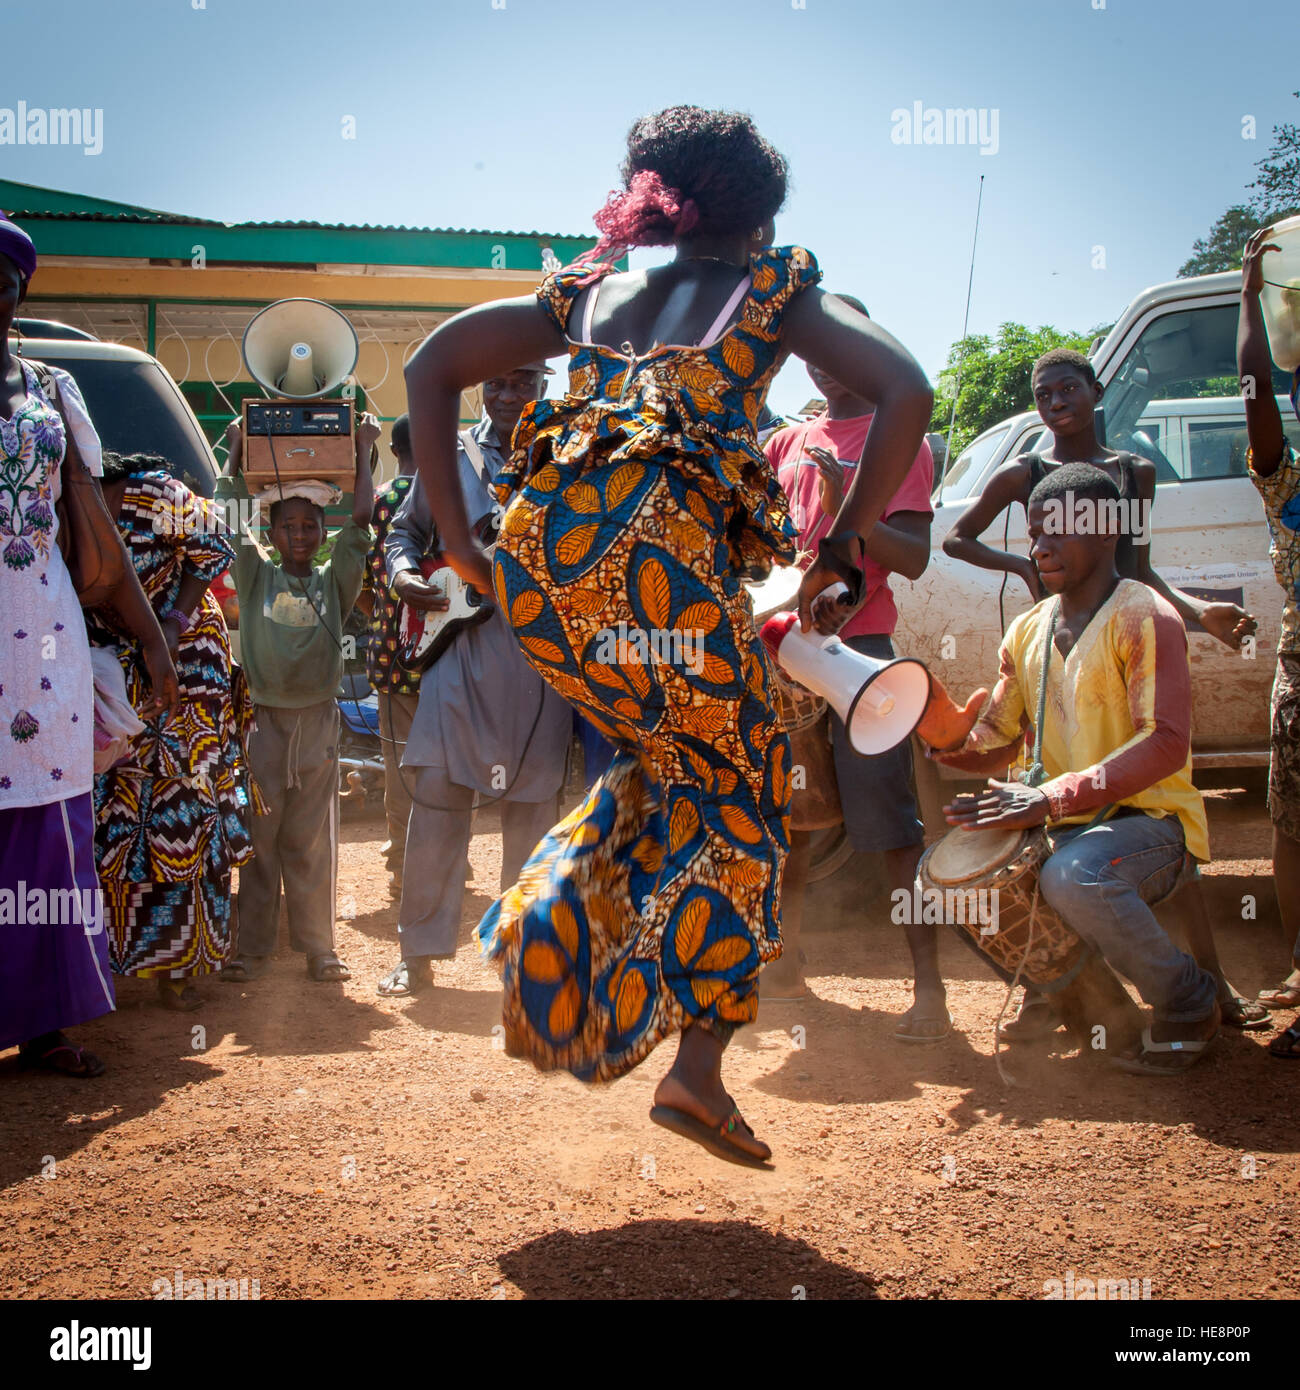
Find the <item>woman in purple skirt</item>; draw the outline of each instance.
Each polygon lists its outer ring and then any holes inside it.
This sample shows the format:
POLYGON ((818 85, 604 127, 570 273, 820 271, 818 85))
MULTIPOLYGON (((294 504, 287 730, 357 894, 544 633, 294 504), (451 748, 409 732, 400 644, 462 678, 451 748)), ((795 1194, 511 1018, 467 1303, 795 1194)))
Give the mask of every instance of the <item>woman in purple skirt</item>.
MULTIPOLYGON (((9 352, 10 329, 36 267, 35 248, 26 233, 0 214, 0 993, 0 1052, 18 1043, 23 1064, 83 1078, 101 1074, 104 1063, 68 1040, 61 1028, 95 1018, 115 1008, 95 863, 92 796, 94 708, 90 654, 81 607, 58 541, 66 421, 87 470, 100 474, 100 445, 75 382, 67 373, 27 361, 9 352)), ((176 682, 165 641, 128 564, 113 606, 125 626, 140 631, 159 706, 175 706, 176 682)))

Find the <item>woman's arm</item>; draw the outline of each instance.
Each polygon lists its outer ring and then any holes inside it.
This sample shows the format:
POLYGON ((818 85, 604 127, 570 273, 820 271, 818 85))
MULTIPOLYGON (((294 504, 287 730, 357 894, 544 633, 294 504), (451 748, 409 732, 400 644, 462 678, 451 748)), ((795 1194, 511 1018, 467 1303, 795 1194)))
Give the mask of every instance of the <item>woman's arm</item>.
MULTIPOLYGON (((885 330, 833 296, 813 287, 795 297, 785 315, 784 345, 807 362, 824 370, 852 392, 877 405, 856 473, 834 523, 833 535, 852 531, 865 540, 901 484, 918 451, 930 419, 933 394, 923 371, 909 352, 885 330)), ((807 570, 799 592, 801 627, 806 632, 811 625, 811 601, 840 576, 819 559, 807 570)))
POLYGON ((1281 250, 1269 238, 1272 228, 1265 228, 1254 233, 1247 242, 1242 267, 1243 280, 1237 338, 1237 366, 1243 389, 1248 437, 1251 449, 1253 471, 1261 478, 1271 477, 1281 462, 1286 441, 1272 385, 1272 362, 1260 298, 1263 286, 1262 255, 1269 250, 1281 250))
POLYGON ((486 556, 471 533, 460 485, 457 461, 457 434, 461 391, 565 350, 565 339, 534 296, 528 296, 478 306, 453 317, 433 331, 413 356, 405 370, 412 453, 448 563, 461 577, 485 593, 491 592, 491 571, 486 556))
POLYGON ((128 555, 122 579, 116 589, 102 607, 119 628, 135 637, 139 644, 152 689, 152 699, 137 712, 143 720, 163 712, 170 714, 179 706, 178 682, 166 639, 128 555))

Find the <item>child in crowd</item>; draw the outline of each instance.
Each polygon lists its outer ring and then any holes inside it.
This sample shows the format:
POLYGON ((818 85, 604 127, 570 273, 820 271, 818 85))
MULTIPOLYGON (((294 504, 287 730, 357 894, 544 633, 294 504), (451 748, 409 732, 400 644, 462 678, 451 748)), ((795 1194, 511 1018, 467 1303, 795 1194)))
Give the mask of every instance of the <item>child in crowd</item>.
MULTIPOLYGON (((285 484, 268 509, 268 538, 282 558, 274 564, 248 532, 240 536, 232 569, 240 605, 241 658, 255 705, 256 728, 249 741, 249 764, 270 810, 253 820, 254 860, 240 870, 237 955, 221 973, 226 981, 243 982, 261 975, 276 944, 282 881, 287 905, 291 946, 305 954, 311 980, 336 983, 351 977, 333 949, 337 860, 339 719, 336 697, 343 670, 341 629, 360 592, 369 546, 373 485, 369 458, 380 428, 373 416, 365 415, 356 430, 356 468, 352 514, 335 537, 330 559, 321 567, 312 563, 327 534, 323 507, 303 493, 322 485, 285 484)), ((237 421, 226 431, 230 449, 226 474, 218 480, 217 496, 238 499, 250 496, 240 469, 243 446, 237 421)))
MULTIPOLYGON (((1096 410, 1105 391, 1086 356, 1074 350, 1060 348, 1047 352, 1034 363, 1031 380, 1036 407, 1052 438, 1047 450, 1022 455, 998 468, 980 495, 971 502, 942 544, 946 554, 977 566, 1019 575, 1037 601, 1044 593, 1032 558, 992 547, 978 539, 997 517, 1015 502, 1026 508, 1033 488, 1056 469, 1070 463, 1087 463, 1105 473, 1118 488, 1123 522, 1114 557, 1120 577, 1141 581, 1167 600, 1186 624, 1194 622, 1235 651, 1256 629, 1256 621, 1235 603, 1204 601, 1171 587, 1153 568, 1151 554, 1151 516, 1156 484, 1155 466, 1149 459, 1108 449, 1097 439, 1096 410)), ((1216 977, 1224 1024, 1244 1029, 1267 1027, 1266 1010, 1240 996, 1222 974, 1200 883, 1190 890, 1185 928, 1189 945, 1199 963, 1216 977)), ((1062 1025, 1058 1012, 1032 990, 1027 992, 1019 1015, 1001 1030, 1008 1041, 1026 1041, 1048 1034, 1062 1025)))
MULTIPOLYGON (((1285 436, 1272 385, 1272 364, 1260 300, 1264 279, 1262 260, 1265 251, 1279 249, 1269 241, 1270 228, 1257 231, 1247 243, 1243 260, 1243 281, 1237 345, 1238 369, 1242 380, 1249 441, 1248 474, 1263 498, 1271 539, 1270 555, 1285 598, 1273 695, 1268 805, 1273 827, 1273 859, 1275 890, 1284 931, 1291 942, 1293 970, 1279 988, 1260 992, 1260 1002, 1270 1008, 1290 1008, 1300 1004, 1300 610, 1300 469, 1294 449, 1285 436)), ((1272 1056, 1286 1060, 1300 1060, 1300 1021, 1299 1017, 1269 1045, 1272 1056)), ((1300 368, 1294 374, 1290 399, 1300 418, 1300 368)))

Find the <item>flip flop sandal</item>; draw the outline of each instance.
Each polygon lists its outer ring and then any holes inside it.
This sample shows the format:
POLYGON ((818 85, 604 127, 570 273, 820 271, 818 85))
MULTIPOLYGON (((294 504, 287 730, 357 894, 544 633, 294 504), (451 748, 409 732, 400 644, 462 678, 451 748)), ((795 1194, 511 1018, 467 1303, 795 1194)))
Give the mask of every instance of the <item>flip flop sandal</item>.
POLYGON ((1272 990, 1261 990, 1257 996, 1257 1002, 1264 1007, 1271 1010, 1283 1010, 1300 1007, 1300 985, 1284 985, 1272 990))
POLYGON ((332 954, 309 958, 307 965, 307 974, 314 983, 341 983, 351 979, 350 970, 332 954))
POLYGON ((377 992, 381 997, 398 998, 413 996, 432 986, 433 982, 427 971, 412 973, 407 963, 403 960, 394 970, 380 980, 376 987, 377 992))
POLYGON ((1119 1056, 1111 1059, 1111 1065, 1130 1074, 1156 1076, 1170 1076, 1179 1075, 1186 1071, 1198 1061, 1201 1055, 1218 1034, 1218 1028, 1210 1038, 1164 1042, 1153 1041, 1150 1026, 1142 1031, 1141 1050, 1136 1058, 1119 1056), (1156 1055, 1169 1056, 1175 1059, 1174 1066, 1159 1066, 1143 1060, 1156 1055))
POLYGON ((1269 1010, 1260 1003, 1247 1000, 1240 995, 1219 1001, 1222 1024, 1243 1031, 1256 1031, 1266 1029, 1273 1025, 1269 1010))
POLYGON ((1268 1049, 1269 1055, 1278 1060, 1300 1061, 1300 1017, 1294 1023, 1271 1041, 1268 1049))
POLYGON ((201 995, 191 986, 187 985, 180 993, 169 988, 158 992, 158 1005, 166 1011, 191 1012, 202 1007, 204 1001, 201 995))
POLYGON ((716 1156, 730 1162, 767 1171, 773 1171, 771 1163, 736 1144, 730 1137, 740 1125, 752 1138, 753 1134, 737 1107, 733 1107, 730 1116, 720 1124, 712 1125, 674 1107, 655 1105, 648 1114, 653 1122, 701 1145, 716 1156))
POLYGON ((26 1068, 44 1070, 80 1079, 90 1079, 102 1075, 106 1069, 105 1065, 99 1058, 79 1047, 66 1043, 57 1045, 39 1054, 19 1052, 21 1065, 26 1068), (70 1064, 56 1062, 51 1059, 64 1053, 75 1060, 70 1064))
POLYGON ((954 1024, 954 1017, 950 1010, 946 1010, 947 1016, 947 1022, 943 1032, 933 1036, 918 1036, 899 1030, 895 1031, 893 1035, 894 1040, 904 1043, 925 1045, 941 1042, 949 1036, 954 1024))
POLYGON ((219 971, 219 978, 226 983, 243 983, 258 979, 265 971, 265 960, 260 957, 237 957, 219 971))

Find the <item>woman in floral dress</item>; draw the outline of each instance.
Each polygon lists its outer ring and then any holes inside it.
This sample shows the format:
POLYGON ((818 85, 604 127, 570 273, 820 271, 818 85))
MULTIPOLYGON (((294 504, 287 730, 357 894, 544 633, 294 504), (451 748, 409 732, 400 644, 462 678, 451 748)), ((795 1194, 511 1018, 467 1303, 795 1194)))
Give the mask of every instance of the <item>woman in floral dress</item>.
MULTIPOLYGON (((67 1038, 61 1029, 113 1011, 114 998, 94 860, 93 777, 93 702, 90 654, 82 611, 59 541, 64 455, 96 476, 100 470, 100 445, 75 382, 67 373, 22 359, 10 351, 9 332, 36 268, 36 252, 26 233, 0 216, 0 1016, 0 1051, 18 1043, 23 1064, 82 1078, 100 1075, 105 1064, 67 1038)), ((139 633, 156 697, 149 706, 175 706, 177 686, 165 643, 131 575, 112 597, 127 624, 139 633)))
POLYGON ((671 1031, 682 1033, 676 1061, 657 1089, 651 1118, 733 1161, 761 1165, 771 1153, 746 1125, 721 1081, 721 1055, 735 1028, 755 1018, 759 968, 780 954, 779 887, 788 840, 789 744, 774 715, 767 662, 743 583, 795 558, 788 506, 756 442, 755 428, 770 380, 791 350, 879 404, 858 474, 840 513, 835 536, 804 577, 799 605, 806 628, 817 596, 844 572, 914 457, 930 415, 930 388, 911 355, 877 325, 818 289, 816 260, 800 247, 773 247, 771 221, 785 199, 786 165, 743 115, 678 106, 639 121, 630 132, 624 185, 595 219, 606 236, 585 264, 547 275, 535 296, 472 309, 434 331, 406 371, 413 444, 450 564, 504 608, 532 665, 620 750, 583 805, 549 834, 479 927, 484 949, 502 971, 507 1050, 596 1082, 626 1073, 671 1031), (461 388, 526 361, 568 351, 570 392, 529 408, 516 430, 512 464, 497 480, 505 511, 494 568, 470 535, 455 482, 455 425, 461 388), (677 259, 648 271, 618 273, 610 262, 630 245, 671 245, 677 259))
MULTIPOLYGON (((253 710, 241 669, 233 665, 226 623, 210 584, 235 559, 232 545, 221 535, 217 512, 167 472, 163 458, 104 456, 103 491, 135 569, 167 639, 180 682, 181 708, 171 720, 151 722, 133 741, 127 758, 96 779, 96 844, 114 972, 123 975, 156 978, 161 1006, 185 1012, 203 1003, 190 980, 222 968, 231 946, 231 870, 253 854, 248 819, 253 812, 244 750, 253 710)), ((134 706, 147 700, 147 681, 137 644, 125 640, 109 624, 92 617, 89 627, 91 644, 115 648, 125 674, 128 697, 134 706)))

